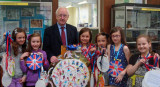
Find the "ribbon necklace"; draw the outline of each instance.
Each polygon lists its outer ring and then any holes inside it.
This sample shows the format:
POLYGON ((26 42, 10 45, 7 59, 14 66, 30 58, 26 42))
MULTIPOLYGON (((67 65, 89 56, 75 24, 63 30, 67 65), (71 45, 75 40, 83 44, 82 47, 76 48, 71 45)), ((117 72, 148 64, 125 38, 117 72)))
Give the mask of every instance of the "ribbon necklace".
POLYGON ((114 53, 116 56, 115 55, 115 60, 117 60, 119 53, 120 49, 122 46, 122 44, 121 44, 117 53, 116 55, 115 52, 115 44, 114 47, 114 53))
MULTIPOLYGON (((150 71, 150 68, 153 68, 153 65, 147 64, 145 63, 145 66, 148 71, 150 71)), ((149 53, 147 54, 147 56, 143 56, 145 60, 147 60, 153 58, 153 56, 149 56, 149 53), (149 56, 149 57, 148 57, 149 56)))
POLYGON ((8 68, 8 56, 11 56, 11 43, 13 39, 12 40, 11 35, 9 31, 6 33, 6 39, 5 37, 6 45, 6 55, 7 53, 6 60, 6 71, 8 68))

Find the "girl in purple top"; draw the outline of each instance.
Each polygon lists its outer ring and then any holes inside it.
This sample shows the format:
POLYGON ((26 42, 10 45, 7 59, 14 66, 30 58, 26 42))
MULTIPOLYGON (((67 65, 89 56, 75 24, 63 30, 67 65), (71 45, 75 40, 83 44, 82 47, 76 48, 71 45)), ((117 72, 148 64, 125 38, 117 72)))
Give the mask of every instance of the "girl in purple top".
POLYGON ((27 53, 26 51, 23 55, 22 53, 21 59, 21 63, 20 61, 21 65, 21 68, 23 72, 27 74, 26 79, 26 87, 35 87, 35 85, 38 80, 38 70, 32 70, 27 67, 25 62, 24 59, 25 57, 29 57, 31 53, 36 53, 40 55, 42 57, 43 61, 43 66, 45 70, 47 70, 49 66, 49 61, 48 63, 46 52, 40 49, 41 47, 42 42, 40 34, 36 33, 32 34, 29 38, 28 42, 27 53))

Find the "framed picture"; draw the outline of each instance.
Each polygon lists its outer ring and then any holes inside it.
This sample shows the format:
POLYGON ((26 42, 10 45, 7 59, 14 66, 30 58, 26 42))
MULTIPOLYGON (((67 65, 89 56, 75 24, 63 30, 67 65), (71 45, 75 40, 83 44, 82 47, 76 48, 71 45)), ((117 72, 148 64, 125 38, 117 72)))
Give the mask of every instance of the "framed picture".
POLYGON ((43 19, 31 19, 30 22, 30 27, 33 28, 43 28, 43 19))
POLYGON ((21 20, 22 24, 22 28, 27 32, 25 33, 29 33, 29 19, 23 19, 21 20))
POLYGON ((34 8, 22 8, 21 11, 21 16, 24 17, 30 17, 34 16, 34 8))
POLYGON ((5 32, 9 31, 12 32, 13 30, 14 29, 18 27, 19 27, 19 21, 5 21, 5 32))
POLYGON ((7 19, 10 20, 16 20, 20 19, 20 14, 18 9, 7 9, 7 19))
POLYGON ((39 33, 41 36, 41 30, 33 30, 33 33, 39 33))

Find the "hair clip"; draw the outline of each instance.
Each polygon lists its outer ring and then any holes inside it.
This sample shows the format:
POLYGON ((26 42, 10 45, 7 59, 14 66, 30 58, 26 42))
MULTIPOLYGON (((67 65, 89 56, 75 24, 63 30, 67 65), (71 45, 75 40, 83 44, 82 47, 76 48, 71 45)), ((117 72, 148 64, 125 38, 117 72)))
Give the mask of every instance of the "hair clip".
POLYGON ((30 33, 27 38, 28 41, 31 35, 30 33))
POLYGON ((14 30, 15 34, 19 33, 17 31, 17 29, 14 30))

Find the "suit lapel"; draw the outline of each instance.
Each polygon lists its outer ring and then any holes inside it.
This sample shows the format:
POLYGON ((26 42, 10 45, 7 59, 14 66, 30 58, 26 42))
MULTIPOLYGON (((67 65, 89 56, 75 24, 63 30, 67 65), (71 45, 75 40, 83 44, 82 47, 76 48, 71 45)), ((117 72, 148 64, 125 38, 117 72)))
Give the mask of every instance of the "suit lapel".
POLYGON ((58 34, 56 35, 58 36, 53 38, 58 38, 58 40, 62 45, 62 42, 59 30, 57 23, 56 25, 55 34, 58 34))
POLYGON ((67 37, 68 45, 70 44, 70 36, 69 38, 70 34, 70 27, 66 24, 67 37))

